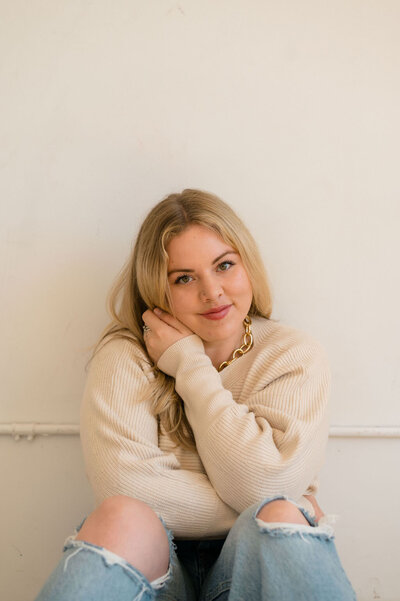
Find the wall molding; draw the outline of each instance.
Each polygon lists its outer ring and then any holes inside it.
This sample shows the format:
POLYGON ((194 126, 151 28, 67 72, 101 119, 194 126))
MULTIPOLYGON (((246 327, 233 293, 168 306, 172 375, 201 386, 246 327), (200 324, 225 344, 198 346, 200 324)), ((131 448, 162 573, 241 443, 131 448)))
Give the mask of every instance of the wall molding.
POLYGON ((58 423, 39 423, 31 422, 29 423, 23 422, 21 423, 0 423, 0 435, 11 435, 15 441, 25 438, 29 441, 33 441, 36 436, 40 436, 45 437, 55 435, 79 435, 80 429, 78 424, 58 423))
POLYGON ((329 437, 334 438, 400 438, 400 426, 331 426, 329 430, 329 437))
MULTIPOLYGON (((32 441, 38 436, 44 437, 57 435, 58 436, 79 436, 80 429, 78 424, 58 423, 49 423, 22 422, 18 423, 0 423, 0 435, 9 435, 13 437, 15 441, 26 438, 28 441, 32 441)), ((400 426, 361 426, 331 426, 329 432, 329 438, 400 438, 400 426)))

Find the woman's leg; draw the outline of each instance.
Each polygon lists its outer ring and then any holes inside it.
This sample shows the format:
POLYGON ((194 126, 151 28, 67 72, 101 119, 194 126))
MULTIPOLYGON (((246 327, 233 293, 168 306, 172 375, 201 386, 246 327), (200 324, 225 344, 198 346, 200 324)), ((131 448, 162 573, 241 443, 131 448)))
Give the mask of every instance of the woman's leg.
POLYGON ((219 558, 211 570, 203 587, 201 600, 237 601, 245 599, 268 601, 352 601, 356 599, 354 592, 341 565, 334 543, 333 529, 328 525, 317 525, 315 520, 293 502, 282 496, 266 500, 261 504, 250 507, 240 515, 229 533, 219 558))
POLYGON ((136 600, 145 601, 154 599, 156 591, 168 582, 171 571, 168 567, 173 550, 172 536, 151 508, 141 501, 123 496, 108 498, 87 518, 76 536, 70 537, 65 544, 63 557, 35 601, 132 601, 136 600))

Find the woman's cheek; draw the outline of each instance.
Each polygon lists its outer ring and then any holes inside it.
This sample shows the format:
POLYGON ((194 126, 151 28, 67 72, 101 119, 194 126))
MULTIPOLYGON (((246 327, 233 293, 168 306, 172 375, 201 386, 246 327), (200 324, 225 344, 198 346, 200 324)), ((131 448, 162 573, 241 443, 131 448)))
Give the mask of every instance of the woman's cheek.
POLYGON ((244 295, 252 294, 252 290, 249 278, 248 279, 247 273, 243 270, 240 274, 239 273, 233 282, 232 280, 232 288, 235 292, 239 294, 244 295))

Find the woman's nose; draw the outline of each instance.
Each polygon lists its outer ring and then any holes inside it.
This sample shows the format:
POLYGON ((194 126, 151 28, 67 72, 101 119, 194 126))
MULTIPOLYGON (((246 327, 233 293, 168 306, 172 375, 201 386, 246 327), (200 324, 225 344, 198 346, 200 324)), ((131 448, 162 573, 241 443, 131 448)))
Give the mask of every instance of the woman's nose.
POLYGON ((200 291, 200 297, 204 302, 216 300, 218 298, 222 295, 222 290, 220 284, 216 279, 212 278, 207 278, 201 282, 200 291))

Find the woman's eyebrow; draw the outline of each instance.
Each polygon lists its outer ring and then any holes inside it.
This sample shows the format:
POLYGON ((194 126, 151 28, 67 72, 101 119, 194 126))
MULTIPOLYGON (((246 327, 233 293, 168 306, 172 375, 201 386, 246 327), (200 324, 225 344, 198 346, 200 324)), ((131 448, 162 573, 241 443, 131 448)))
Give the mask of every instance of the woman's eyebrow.
MULTIPOLYGON (((233 250, 228 250, 223 253, 213 260, 212 263, 213 265, 219 261, 222 258, 228 254, 237 254, 237 252, 233 250)), ((188 268, 183 268, 181 269, 175 269, 168 272, 168 276, 169 276, 174 273, 183 272, 193 272, 196 270, 188 268)))

